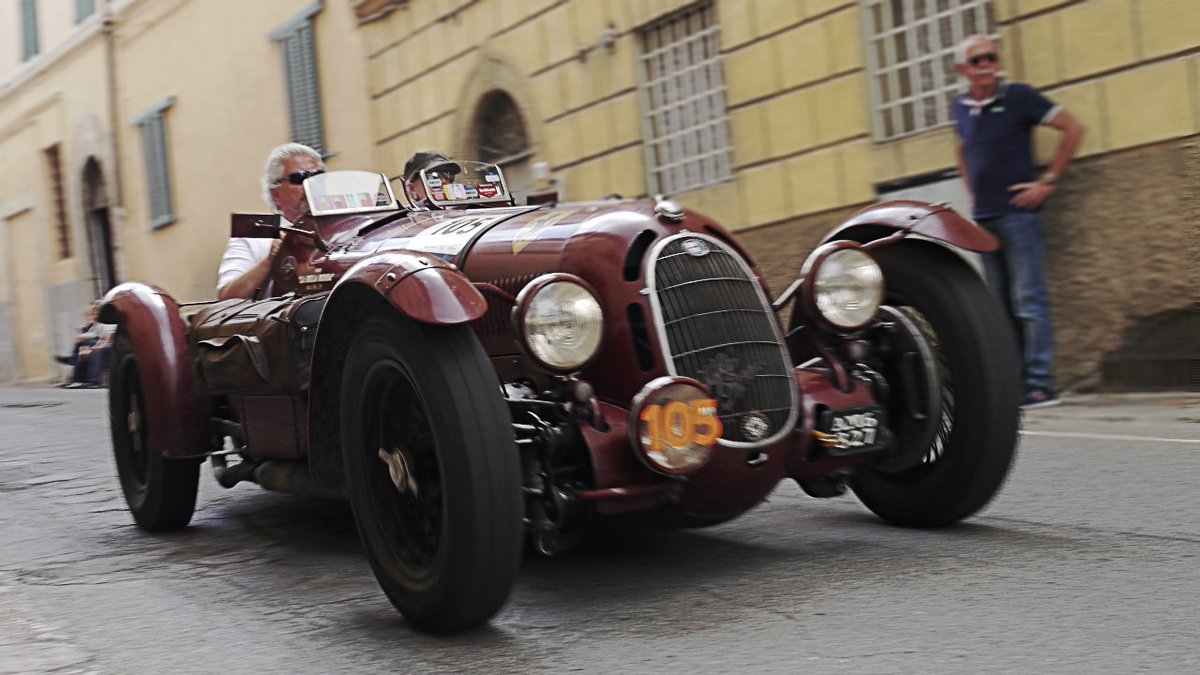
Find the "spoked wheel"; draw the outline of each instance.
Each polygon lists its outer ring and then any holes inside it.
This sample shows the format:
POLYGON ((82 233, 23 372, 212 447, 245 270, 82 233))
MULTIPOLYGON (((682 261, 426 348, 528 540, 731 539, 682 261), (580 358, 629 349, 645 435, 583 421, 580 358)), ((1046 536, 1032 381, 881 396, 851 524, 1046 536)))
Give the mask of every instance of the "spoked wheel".
MULTIPOLYGON (((940 527, 966 518, 985 506, 1001 487, 1015 455, 1019 417, 1019 362, 1011 330, 999 306, 976 273, 953 254, 930 244, 889 245, 875 251, 887 284, 885 303, 903 315, 899 319, 928 346, 930 368, 908 366, 907 371, 916 374, 910 386, 891 386, 892 399, 916 392, 920 401, 928 406, 928 430, 910 422, 908 432, 898 435, 898 441, 920 444, 903 450, 910 460, 901 464, 886 459, 860 471, 850 481, 857 496, 870 510, 891 523, 914 527, 940 527), (925 392, 922 382, 936 383, 941 392, 925 392)), ((890 408, 912 408, 909 401, 893 400, 890 408)))
POLYGON ((485 623, 504 605, 519 568, 523 530, 519 459, 513 440, 511 421, 491 365, 470 328, 425 326, 399 316, 381 315, 366 320, 349 348, 341 387, 343 451, 355 519, 376 578, 395 607, 418 628, 439 632, 458 630, 485 623))
POLYGON ((187 526, 193 515, 196 503, 200 462, 193 459, 165 459, 150 446, 147 430, 143 389, 136 355, 127 334, 120 332, 114 338, 109 393, 110 423, 114 455, 120 481, 127 504, 137 525, 147 531, 167 531, 187 526))

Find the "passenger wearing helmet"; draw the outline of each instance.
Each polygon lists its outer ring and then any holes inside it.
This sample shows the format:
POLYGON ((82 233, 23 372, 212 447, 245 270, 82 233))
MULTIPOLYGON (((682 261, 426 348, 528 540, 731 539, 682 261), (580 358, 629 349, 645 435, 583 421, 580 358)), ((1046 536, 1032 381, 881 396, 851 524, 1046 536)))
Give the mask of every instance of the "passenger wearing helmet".
POLYGON ((443 165, 450 165, 446 168, 452 173, 457 173, 458 167, 446 155, 435 151, 426 150, 414 153, 405 164, 403 174, 404 190, 413 207, 430 207, 435 205, 429 200, 420 172, 443 165))

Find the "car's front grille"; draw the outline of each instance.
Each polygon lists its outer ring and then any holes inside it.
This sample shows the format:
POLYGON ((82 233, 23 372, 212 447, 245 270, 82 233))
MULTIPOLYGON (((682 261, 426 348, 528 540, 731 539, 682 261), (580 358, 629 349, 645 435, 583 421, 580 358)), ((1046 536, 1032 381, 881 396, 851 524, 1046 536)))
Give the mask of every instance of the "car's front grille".
POLYGON ((738 446, 756 446, 767 443, 790 431, 796 418, 797 396, 793 370, 785 351, 776 318, 758 282, 745 261, 735 251, 713 237, 686 232, 660 242, 649 261, 650 297, 656 323, 670 373, 704 382, 718 403, 718 411, 724 425, 723 444, 738 446))

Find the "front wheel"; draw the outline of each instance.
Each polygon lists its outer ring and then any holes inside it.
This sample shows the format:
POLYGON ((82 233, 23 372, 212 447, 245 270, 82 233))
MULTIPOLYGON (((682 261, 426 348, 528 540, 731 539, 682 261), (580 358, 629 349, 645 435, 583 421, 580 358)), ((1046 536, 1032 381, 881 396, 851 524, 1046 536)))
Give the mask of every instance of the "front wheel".
POLYGON ((374 574, 391 603, 416 627, 435 632, 454 631, 485 623, 502 607, 516 579, 524 534, 519 458, 513 439, 510 414, 502 399, 494 370, 473 333, 465 326, 427 326, 397 315, 381 314, 365 320, 349 346, 341 387, 342 444, 353 513, 374 574))
POLYGON ((147 430, 143 390, 137 357, 130 339, 123 331, 115 336, 111 358, 109 396, 110 422, 113 450, 119 478, 128 507, 137 525, 146 531, 169 531, 187 526, 193 515, 196 503, 200 462, 193 459, 166 459, 151 447, 147 430))
MULTIPOLYGON (((919 460, 899 469, 882 462, 858 472, 850 482, 857 496, 873 512, 893 524, 914 527, 940 527, 966 518, 985 506, 1000 489, 1015 457, 1019 419, 1019 365, 1012 331, 1000 307, 977 274, 954 254, 932 244, 904 243, 874 250, 887 284, 885 302, 908 317, 931 349, 937 372, 933 382, 940 382, 940 396, 924 396, 939 409, 931 410, 935 427, 916 450, 919 460)), ((915 388, 893 386, 891 396, 901 396, 915 388)))

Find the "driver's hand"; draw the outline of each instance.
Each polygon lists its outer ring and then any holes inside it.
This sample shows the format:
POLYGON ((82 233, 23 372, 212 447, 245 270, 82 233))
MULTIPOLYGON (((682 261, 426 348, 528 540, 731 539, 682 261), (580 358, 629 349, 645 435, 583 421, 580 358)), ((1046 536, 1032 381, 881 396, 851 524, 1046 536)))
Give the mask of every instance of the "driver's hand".
MULTIPOLYGON (((279 251, 283 243, 282 238, 273 241, 270 253, 269 259, 273 259, 279 251)), ((283 235, 286 236, 286 233, 283 235)))

